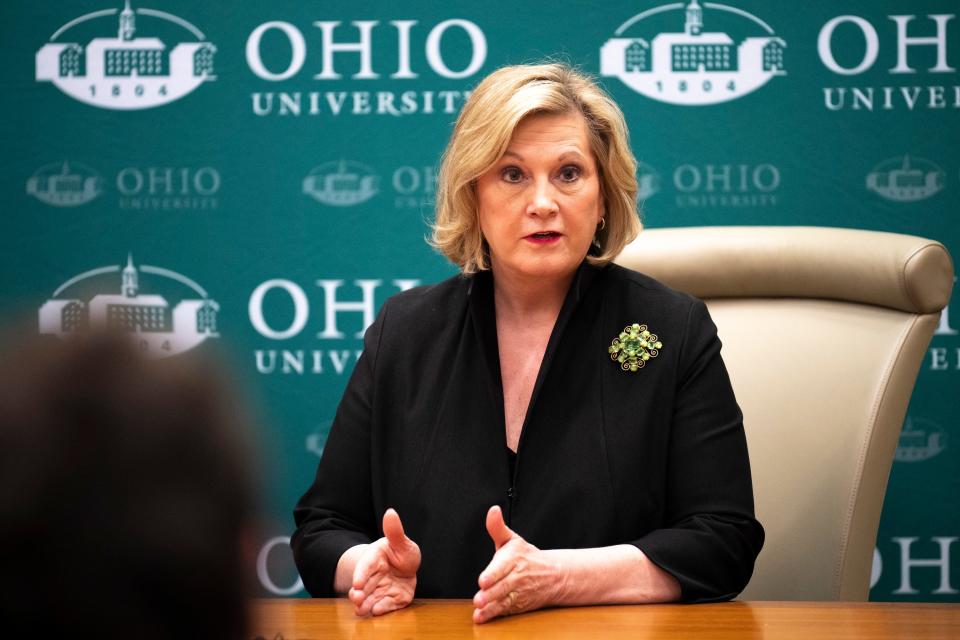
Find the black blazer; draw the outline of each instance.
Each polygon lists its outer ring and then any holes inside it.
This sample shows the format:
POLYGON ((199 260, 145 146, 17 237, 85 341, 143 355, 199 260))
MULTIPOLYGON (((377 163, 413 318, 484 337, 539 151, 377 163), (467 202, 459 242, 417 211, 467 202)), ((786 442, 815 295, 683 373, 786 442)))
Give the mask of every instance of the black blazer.
POLYGON ((751 478, 741 414, 720 355, 721 345, 704 303, 643 275, 612 264, 598 269, 584 262, 576 273, 543 358, 521 435, 515 472, 509 471, 491 273, 485 272, 410 290, 389 299, 365 335, 364 351, 344 393, 313 483, 294 510, 297 527, 291 542, 299 572, 310 594, 331 597, 336 564, 346 548, 382 537, 381 517, 388 506, 398 509, 407 534, 420 545, 422 556, 416 596, 471 598, 478 589, 477 578, 495 552, 484 525, 487 508, 499 503, 510 527, 540 549, 585 548, 628 543, 636 546, 658 565, 678 579, 684 601, 727 600, 745 588, 763 542, 763 529, 754 517, 751 478), (636 372, 625 372, 607 353, 612 340, 632 323, 646 324, 663 342, 658 355, 636 372))

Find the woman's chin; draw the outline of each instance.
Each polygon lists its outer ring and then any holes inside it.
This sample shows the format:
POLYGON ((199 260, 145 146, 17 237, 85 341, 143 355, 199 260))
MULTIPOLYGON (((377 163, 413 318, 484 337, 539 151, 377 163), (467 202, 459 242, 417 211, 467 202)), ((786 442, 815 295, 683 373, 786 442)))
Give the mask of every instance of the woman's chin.
POLYGON ((516 265, 514 271, 520 275, 545 279, 561 279, 570 277, 576 270, 582 260, 574 260, 566 255, 555 255, 553 256, 540 256, 522 261, 516 265))

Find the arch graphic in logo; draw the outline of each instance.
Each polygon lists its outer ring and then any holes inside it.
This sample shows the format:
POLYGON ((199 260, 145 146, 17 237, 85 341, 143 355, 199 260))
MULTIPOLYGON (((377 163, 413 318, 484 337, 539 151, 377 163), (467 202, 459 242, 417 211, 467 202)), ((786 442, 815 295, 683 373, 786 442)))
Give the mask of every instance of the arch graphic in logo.
POLYGON ((914 202, 926 199, 936 194, 944 188, 945 172, 931 161, 907 155, 886 160, 877 165, 866 177, 866 187, 889 200, 899 202, 914 202))
POLYGON ((60 285, 39 310, 39 333, 64 336, 93 327, 106 328, 132 333, 142 349, 157 357, 169 356, 192 349, 209 337, 217 337, 217 317, 220 307, 196 282, 180 274, 163 268, 146 265, 135 266, 130 255, 125 266, 117 265, 96 268, 77 275, 60 285), (151 275, 149 292, 141 291, 140 274, 151 275), (172 308, 170 300, 178 301, 172 308))
POLYGON ((147 8, 131 9, 130 0, 126 0, 124 9, 105 9, 86 14, 64 24, 36 54, 36 80, 51 82, 70 97, 97 107, 121 110, 145 109, 174 101, 190 93, 205 81, 214 80, 213 59, 216 49, 194 25, 174 15, 147 8), (99 37, 106 29, 91 32, 89 21, 108 22, 117 29, 116 36, 99 37), (90 38, 85 45, 66 41, 63 37, 71 29, 90 38), (136 37, 140 25, 149 27, 150 37, 136 37), (158 34, 178 43, 168 50, 168 44, 158 34), (181 42, 173 39, 183 38, 185 32, 193 41, 181 42))
POLYGON ((917 418, 908 416, 904 424, 903 428, 894 457, 897 462, 915 462, 927 460, 941 453, 946 447, 947 434, 941 426, 932 421, 922 418, 917 418))
POLYGON ((308 175, 303 179, 302 188, 303 193, 324 204, 343 207, 356 205, 367 201, 378 193, 380 177, 371 169, 361 163, 345 160, 339 160, 326 163, 312 169, 308 175))
POLYGON ((95 170, 81 163, 63 161, 65 162, 47 165, 37 170, 26 182, 26 192, 46 204, 58 207, 73 207, 85 204, 99 196, 103 191, 103 181, 95 170))
POLYGON ((625 21, 601 48, 601 75, 617 77, 632 89, 652 99, 676 105, 705 105, 729 101, 747 94, 763 86, 774 76, 785 75, 784 58, 785 41, 776 35, 767 23, 747 12, 728 5, 692 0, 685 5, 679 2, 648 9, 625 21), (706 25, 724 31, 706 31, 706 25))

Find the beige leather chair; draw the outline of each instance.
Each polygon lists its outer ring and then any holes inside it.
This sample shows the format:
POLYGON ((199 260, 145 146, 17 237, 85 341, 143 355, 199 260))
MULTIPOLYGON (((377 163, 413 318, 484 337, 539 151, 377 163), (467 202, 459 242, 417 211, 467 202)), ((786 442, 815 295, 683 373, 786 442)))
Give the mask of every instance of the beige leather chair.
POLYGON ((954 283, 950 255, 940 243, 907 235, 833 228, 789 227, 703 227, 647 230, 618 257, 617 262, 705 300, 718 327, 724 358, 743 414, 752 467, 757 516, 768 534, 751 582, 740 598, 746 600, 866 600, 880 515, 890 468, 916 375, 954 283))

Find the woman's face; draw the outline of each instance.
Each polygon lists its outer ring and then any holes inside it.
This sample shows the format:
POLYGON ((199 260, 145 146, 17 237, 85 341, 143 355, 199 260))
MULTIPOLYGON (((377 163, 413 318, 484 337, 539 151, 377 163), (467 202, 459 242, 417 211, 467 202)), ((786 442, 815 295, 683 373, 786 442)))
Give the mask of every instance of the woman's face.
POLYGON ((505 153, 477 182, 480 228, 489 246, 493 272, 514 276, 537 276, 547 278, 559 278, 571 276, 587 253, 603 213, 603 204, 597 167, 589 145, 587 123, 579 112, 561 115, 533 115, 522 120, 515 130, 505 153))

